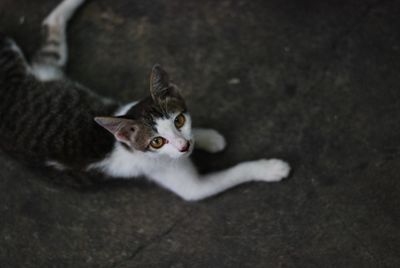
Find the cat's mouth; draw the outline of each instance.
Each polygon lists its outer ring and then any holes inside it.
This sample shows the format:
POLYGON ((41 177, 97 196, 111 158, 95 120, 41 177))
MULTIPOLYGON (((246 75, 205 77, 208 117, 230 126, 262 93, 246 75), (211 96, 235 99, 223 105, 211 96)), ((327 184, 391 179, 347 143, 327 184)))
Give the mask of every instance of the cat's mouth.
POLYGON ((185 153, 189 151, 191 146, 190 141, 187 141, 185 145, 179 150, 181 153, 185 153))
POLYGON ((193 140, 188 140, 185 146, 183 147, 179 150, 182 155, 186 155, 191 153, 192 152, 194 147, 194 143, 193 140))

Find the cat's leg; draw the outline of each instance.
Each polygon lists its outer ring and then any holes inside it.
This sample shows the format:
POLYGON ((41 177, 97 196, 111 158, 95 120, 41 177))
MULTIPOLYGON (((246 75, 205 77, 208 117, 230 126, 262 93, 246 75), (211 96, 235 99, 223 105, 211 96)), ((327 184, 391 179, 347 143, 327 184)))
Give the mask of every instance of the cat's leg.
POLYGON ((8 80, 12 79, 19 80, 29 72, 30 68, 22 52, 15 42, 10 38, 0 33, 0 80, 4 80, 6 77, 8 80))
POLYGON ((195 128, 194 127, 193 132, 195 143, 195 148, 198 149, 206 151, 210 153, 216 153, 222 151, 226 146, 226 142, 224 137, 217 131, 213 129, 195 128))
POLYGON ((194 201, 203 199, 220 193, 228 189, 243 183, 251 181, 259 181, 272 182, 279 181, 289 175, 290 167, 287 163, 281 160, 275 159, 266 160, 264 159, 256 161, 244 162, 223 171, 204 175, 199 175, 195 168, 189 159, 178 162, 162 166, 165 167, 151 172, 146 175, 159 184, 175 193, 187 201, 194 201))
POLYGON ((76 10, 85 0, 64 0, 46 17, 42 24, 42 31, 43 39, 41 47, 34 56, 32 64, 32 72, 40 81, 48 81, 60 79, 64 77, 64 73, 63 69, 67 61, 68 54, 66 30, 68 21, 72 16, 76 10))

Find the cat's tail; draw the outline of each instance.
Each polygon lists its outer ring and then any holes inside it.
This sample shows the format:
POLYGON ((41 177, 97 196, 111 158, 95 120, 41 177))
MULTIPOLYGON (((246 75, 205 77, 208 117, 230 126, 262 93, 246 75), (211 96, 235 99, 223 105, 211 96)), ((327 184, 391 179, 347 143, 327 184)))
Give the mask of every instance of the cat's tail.
POLYGON ((6 80, 11 81, 9 80, 21 79, 21 76, 25 76, 29 71, 29 67, 22 52, 13 40, 2 33, 0 33, 0 81, 4 82, 6 80))

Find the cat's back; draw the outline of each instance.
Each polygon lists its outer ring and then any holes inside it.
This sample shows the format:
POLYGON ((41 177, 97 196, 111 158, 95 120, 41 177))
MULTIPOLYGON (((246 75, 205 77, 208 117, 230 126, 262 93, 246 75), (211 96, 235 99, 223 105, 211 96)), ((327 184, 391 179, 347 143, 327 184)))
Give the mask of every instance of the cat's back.
POLYGON ((0 144, 3 149, 41 161, 54 160, 71 165, 82 166, 103 156, 113 147, 113 139, 92 120, 95 116, 111 114, 117 107, 116 103, 105 100, 101 97, 96 95, 79 84, 68 79, 63 79, 51 82, 42 82, 38 80, 30 73, 27 65, 17 47, 4 36, 0 36, 0 144))

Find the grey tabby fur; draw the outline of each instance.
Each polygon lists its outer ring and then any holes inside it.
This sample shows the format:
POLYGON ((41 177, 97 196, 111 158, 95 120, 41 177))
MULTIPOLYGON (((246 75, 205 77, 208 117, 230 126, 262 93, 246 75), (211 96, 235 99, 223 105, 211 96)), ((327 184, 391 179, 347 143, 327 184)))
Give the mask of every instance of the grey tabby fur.
MULTIPOLYGON (((159 65, 155 65, 151 71, 148 96, 138 102, 122 105, 114 101, 103 98, 66 76, 63 70, 67 60, 66 28, 68 21, 84 0, 63 0, 43 22, 43 44, 29 65, 16 43, 0 33, 0 148, 28 160, 30 164, 44 164, 66 172, 89 172, 99 173, 111 177, 135 178, 142 175, 187 200, 200 200, 220 193, 239 184, 251 181, 260 181, 271 182, 278 181, 288 176, 291 167, 285 162, 278 159, 264 159, 240 163, 223 171, 201 175, 188 157, 195 146, 213 154, 224 149, 226 145, 224 137, 214 129, 192 128, 190 115, 176 85, 171 83, 167 74, 159 65)), ((86 181, 91 181, 91 176, 72 176, 87 185, 86 181)))

